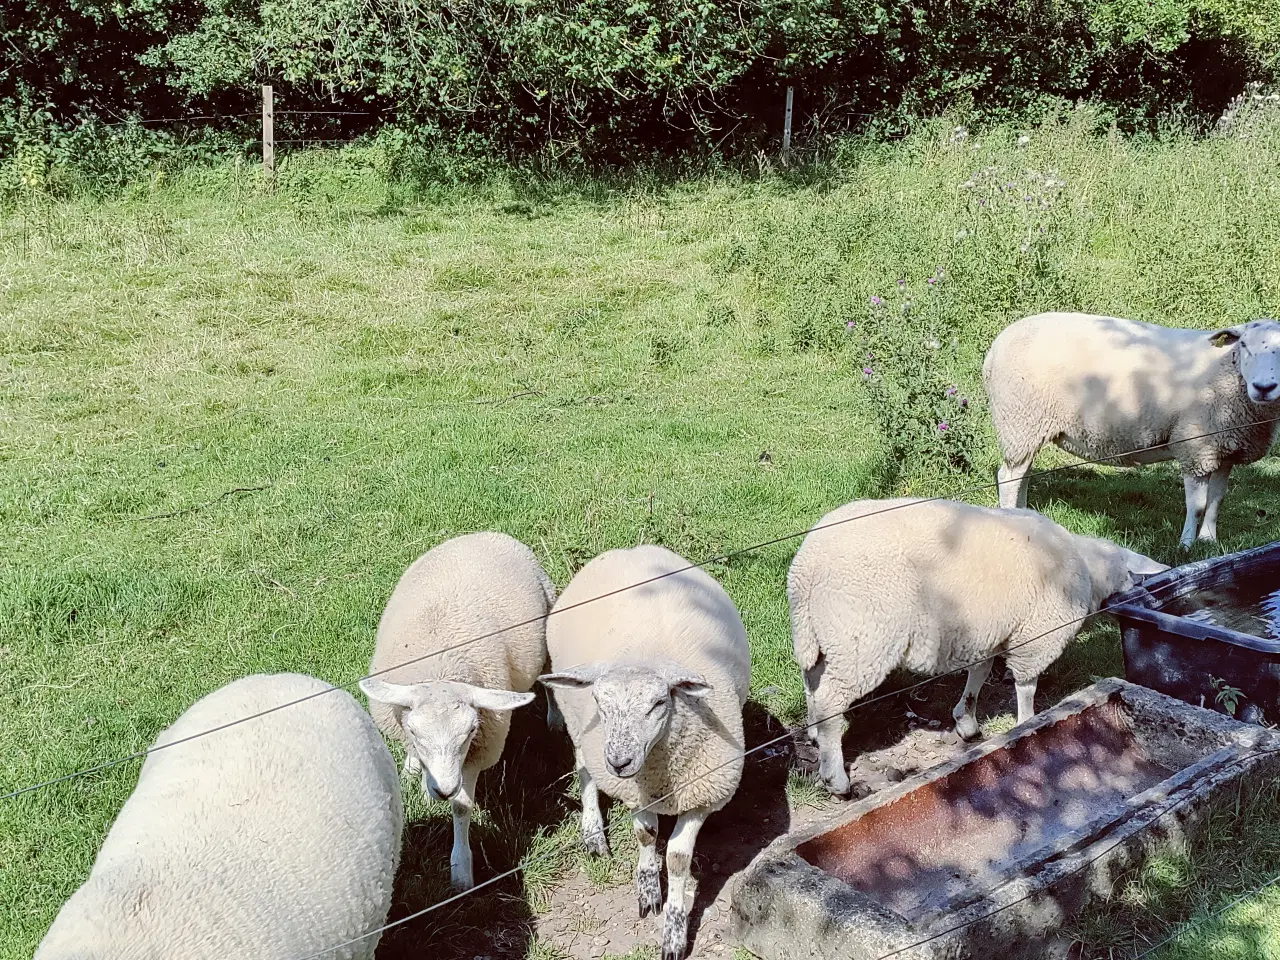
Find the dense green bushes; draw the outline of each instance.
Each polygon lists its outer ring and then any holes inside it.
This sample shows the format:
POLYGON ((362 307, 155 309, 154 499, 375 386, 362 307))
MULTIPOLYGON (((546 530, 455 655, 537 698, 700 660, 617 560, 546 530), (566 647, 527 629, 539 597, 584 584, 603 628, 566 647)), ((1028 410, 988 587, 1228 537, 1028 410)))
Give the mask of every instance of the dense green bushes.
MULTIPOLYGON (((783 86, 796 84, 801 128, 828 133, 867 123, 892 132, 912 117, 947 109, 986 118, 1033 115, 1056 103, 1090 99, 1108 104, 1121 124, 1143 125, 1172 111, 1212 117, 1251 79, 1271 79, 1280 63, 1280 0, 701 0, 113 0, 3 0, 0 42, 16 55, 0 78, 0 149, 8 152, 31 129, 63 128, 89 115, 101 120, 191 112, 252 113, 255 83, 271 80, 289 105, 366 105, 412 126, 425 142, 468 140, 512 156, 536 151, 557 160, 623 161, 692 148, 726 150, 758 145, 778 133, 783 86)), ((243 120, 238 130, 249 138, 252 120, 243 120)))

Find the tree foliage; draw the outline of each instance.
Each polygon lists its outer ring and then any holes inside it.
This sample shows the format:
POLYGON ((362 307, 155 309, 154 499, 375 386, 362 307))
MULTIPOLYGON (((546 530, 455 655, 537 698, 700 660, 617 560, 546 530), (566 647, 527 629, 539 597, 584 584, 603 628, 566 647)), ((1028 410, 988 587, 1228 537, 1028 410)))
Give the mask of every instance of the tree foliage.
POLYGON ((1122 122, 1141 123, 1172 109, 1209 114, 1219 110, 1251 79, 1271 79, 1280 65, 1280 0, 1 0, 0 40, 13 56, 0 78, 0 107, 10 130, 37 121, 66 125, 89 114, 102 119, 207 108, 251 107, 254 87, 263 80, 280 85, 294 104, 368 103, 436 138, 470 136, 508 154, 540 149, 552 155, 615 160, 694 146, 747 145, 777 133, 781 88, 796 84, 801 119, 840 128, 873 115, 882 123, 948 108, 994 117, 1026 114, 1048 103, 1089 99, 1112 105, 1122 122))

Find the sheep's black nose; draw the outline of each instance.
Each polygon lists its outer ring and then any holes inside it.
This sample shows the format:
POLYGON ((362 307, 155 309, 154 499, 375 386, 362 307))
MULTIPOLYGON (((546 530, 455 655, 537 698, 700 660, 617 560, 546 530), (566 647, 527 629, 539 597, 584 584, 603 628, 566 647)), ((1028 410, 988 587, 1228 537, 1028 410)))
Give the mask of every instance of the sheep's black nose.
POLYGON ((1276 381, 1272 381, 1264 383, 1254 382, 1254 389, 1261 395, 1268 396, 1275 392, 1278 385, 1276 381))

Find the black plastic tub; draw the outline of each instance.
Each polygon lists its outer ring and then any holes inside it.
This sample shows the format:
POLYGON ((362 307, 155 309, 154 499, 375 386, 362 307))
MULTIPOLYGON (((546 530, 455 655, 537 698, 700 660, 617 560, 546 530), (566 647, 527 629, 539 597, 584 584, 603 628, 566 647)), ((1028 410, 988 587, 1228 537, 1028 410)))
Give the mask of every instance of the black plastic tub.
POLYGON ((1122 634, 1126 679, 1195 705, 1213 709, 1253 723, 1280 723, 1280 545, 1280 541, 1263 547, 1172 568, 1111 601, 1110 612, 1118 618, 1122 634))

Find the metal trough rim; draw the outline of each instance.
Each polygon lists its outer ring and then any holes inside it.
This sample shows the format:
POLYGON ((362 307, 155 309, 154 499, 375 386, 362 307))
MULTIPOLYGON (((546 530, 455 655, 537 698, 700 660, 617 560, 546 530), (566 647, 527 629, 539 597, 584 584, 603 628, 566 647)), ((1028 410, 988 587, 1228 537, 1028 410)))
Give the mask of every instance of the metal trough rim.
POLYGON ((1118 618, 1127 618, 1152 624, 1167 632, 1189 639, 1200 640, 1215 640, 1261 653, 1280 656, 1280 642, 1219 626, 1169 614, 1160 609, 1163 604, 1186 595, 1202 585, 1202 577, 1206 574, 1249 568, 1264 560, 1280 559, 1280 541, 1245 551, 1199 561, 1172 568, 1145 581, 1140 585, 1116 597, 1106 605, 1106 611, 1118 618), (1183 587, 1157 597, 1154 592, 1183 581, 1183 587))
MULTIPOLYGON (((796 879, 853 898, 865 906, 864 924, 873 915, 902 924, 904 929, 941 936, 951 931, 948 925, 992 915, 1023 900, 1035 899, 1088 862, 1100 859, 1109 849, 1122 847, 1152 822, 1168 815, 1179 816, 1180 797, 1202 780, 1234 764, 1246 769, 1265 758, 1253 755, 1260 743, 1275 743, 1275 736, 1264 728, 1252 727, 1234 730, 1227 744, 1128 799, 1123 810, 1109 817, 1098 817, 1042 848, 1046 853, 1034 873, 1002 879, 949 901, 947 905, 910 920, 855 887, 805 860, 797 850, 808 841, 856 820, 877 807, 886 806, 923 786, 1068 716, 1117 699, 1171 700, 1163 694, 1118 678, 1106 678, 1072 695, 1013 730, 974 746, 949 761, 919 773, 854 804, 832 810, 830 814, 801 832, 781 837, 757 856, 756 864, 771 860, 796 879)), ((1242 724, 1202 710, 1207 725, 1243 728, 1242 724)), ((887 929, 880 931, 893 940, 905 937, 899 947, 912 942, 910 935, 887 929)))

